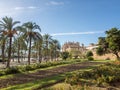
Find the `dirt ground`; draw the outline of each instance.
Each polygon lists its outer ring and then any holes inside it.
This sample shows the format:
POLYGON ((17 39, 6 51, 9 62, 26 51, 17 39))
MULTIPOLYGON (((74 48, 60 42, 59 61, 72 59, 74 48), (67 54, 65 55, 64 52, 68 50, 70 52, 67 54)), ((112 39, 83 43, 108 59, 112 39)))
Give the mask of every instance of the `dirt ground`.
POLYGON ((35 73, 23 74, 18 74, 13 78, 4 79, 0 79, 0 88, 4 88, 9 86, 10 85, 14 85, 26 83, 31 82, 37 80, 43 79, 44 78, 53 76, 67 72, 68 72, 81 69, 84 68, 86 68, 90 66, 100 64, 100 62, 84 62, 82 63, 69 65, 67 66, 63 66, 51 69, 45 70, 41 70, 35 73))

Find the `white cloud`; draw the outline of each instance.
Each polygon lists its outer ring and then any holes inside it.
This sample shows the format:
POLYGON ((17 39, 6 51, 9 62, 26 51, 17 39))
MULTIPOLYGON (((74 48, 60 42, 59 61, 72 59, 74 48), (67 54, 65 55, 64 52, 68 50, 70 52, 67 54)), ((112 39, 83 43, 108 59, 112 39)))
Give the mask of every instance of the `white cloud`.
POLYGON ((51 1, 46 4, 48 5, 57 5, 55 6, 60 5, 64 5, 64 2, 59 2, 55 1, 51 1))
POLYGON ((97 31, 99 32, 78 32, 66 33, 55 33, 50 35, 55 36, 59 36, 72 35, 85 35, 94 34, 105 33, 101 31, 97 31))
POLYGON ((13 9, 18 10, 22 10, 26 8, 22 7, 16 7, 13 9))
POLYGON ((23 6, 12 7, 8 7, 0 6, 0 11, 1 15, 0 13, 0 18, 6 16, 18 16, 22 13, 23 13, 27 11, 31 11, 39 8, 40 9, 39 7, 31 6, 21 7, 23 6))
POLYGON ((13 8, 16 10, 20 10, 31 9, 36 9, 38 7, 33 6, 29 6, 27 7, 17 7, 13 8))
POLYGON ((36 9, 38 7, 33 6, 29 6, 28 9, 36 9))

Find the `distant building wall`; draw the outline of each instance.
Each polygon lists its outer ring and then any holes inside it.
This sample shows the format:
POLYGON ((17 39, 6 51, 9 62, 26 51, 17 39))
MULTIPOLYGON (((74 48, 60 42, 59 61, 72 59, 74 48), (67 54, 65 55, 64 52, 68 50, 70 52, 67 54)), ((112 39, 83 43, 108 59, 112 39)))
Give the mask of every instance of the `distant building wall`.
MULTIPOLYGON (((105 60, 108 59, 112 60, 116 60, 116 56, 115 55, 111 53, 100 56, 96 54, 95 50, 94 53, 93 51, 94 55, 93 57, 96 59, 100 59, 101 61, 101 59, 105 60)), ((120 53, 119 54, 120 56, 120 53)))
POLYGON ((66 42, 62 47, 62 52, 63 52, 65 51, 70 52, 74 55, 79 55, 79 56, 85 53, 86 51, 86 47, 84 47, 84 44, 80 44, 82 45, 80 46, 79 42, 66 42))

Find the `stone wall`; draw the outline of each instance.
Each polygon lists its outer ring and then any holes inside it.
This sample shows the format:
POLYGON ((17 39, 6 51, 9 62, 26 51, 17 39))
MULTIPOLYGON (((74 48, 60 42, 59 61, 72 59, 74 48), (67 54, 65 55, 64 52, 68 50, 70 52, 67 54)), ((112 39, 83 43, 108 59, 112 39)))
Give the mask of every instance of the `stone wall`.
MULTIPOLYGON (((116 56, 113 54, 112 53, 103 55, 101 56, 97 55, 95 51, 94 53, 93 51, 94 55, 93 57, 96 59, 100 59, 101 61, 101 59, 105 60, 109 58, 111 59, 109 60, 116 60, 116 56)), ((120 56, 120 53, 119 54, 120 56)))

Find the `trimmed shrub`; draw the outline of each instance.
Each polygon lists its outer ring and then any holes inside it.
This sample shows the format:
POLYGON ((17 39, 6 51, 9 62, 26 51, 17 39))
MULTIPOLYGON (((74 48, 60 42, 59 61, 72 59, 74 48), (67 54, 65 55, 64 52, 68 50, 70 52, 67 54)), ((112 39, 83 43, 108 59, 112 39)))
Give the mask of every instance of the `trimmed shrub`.
POLYGON ((0 76, 6 75, 5 74, 5 72, 4 71, 0 71, 0 76))
POLYGON ((94 58, 90 56, 91 57, 88 57, 89 62, 90 61, 93 61, 94 59, 94 58))
POLYGON ((86 54, 86 57, 90 57, 93 56, 93 52, 92 51, 88 51, 86 54))
POLYGON ((13 74, 20 73, 20 71, 18 67, 10 67, 12 68, 8 68, 3 72, 7 75, 8 74, 13 74))
POLYGON ((110 58, 108 57, 104 60, 110 60, 110 58))

